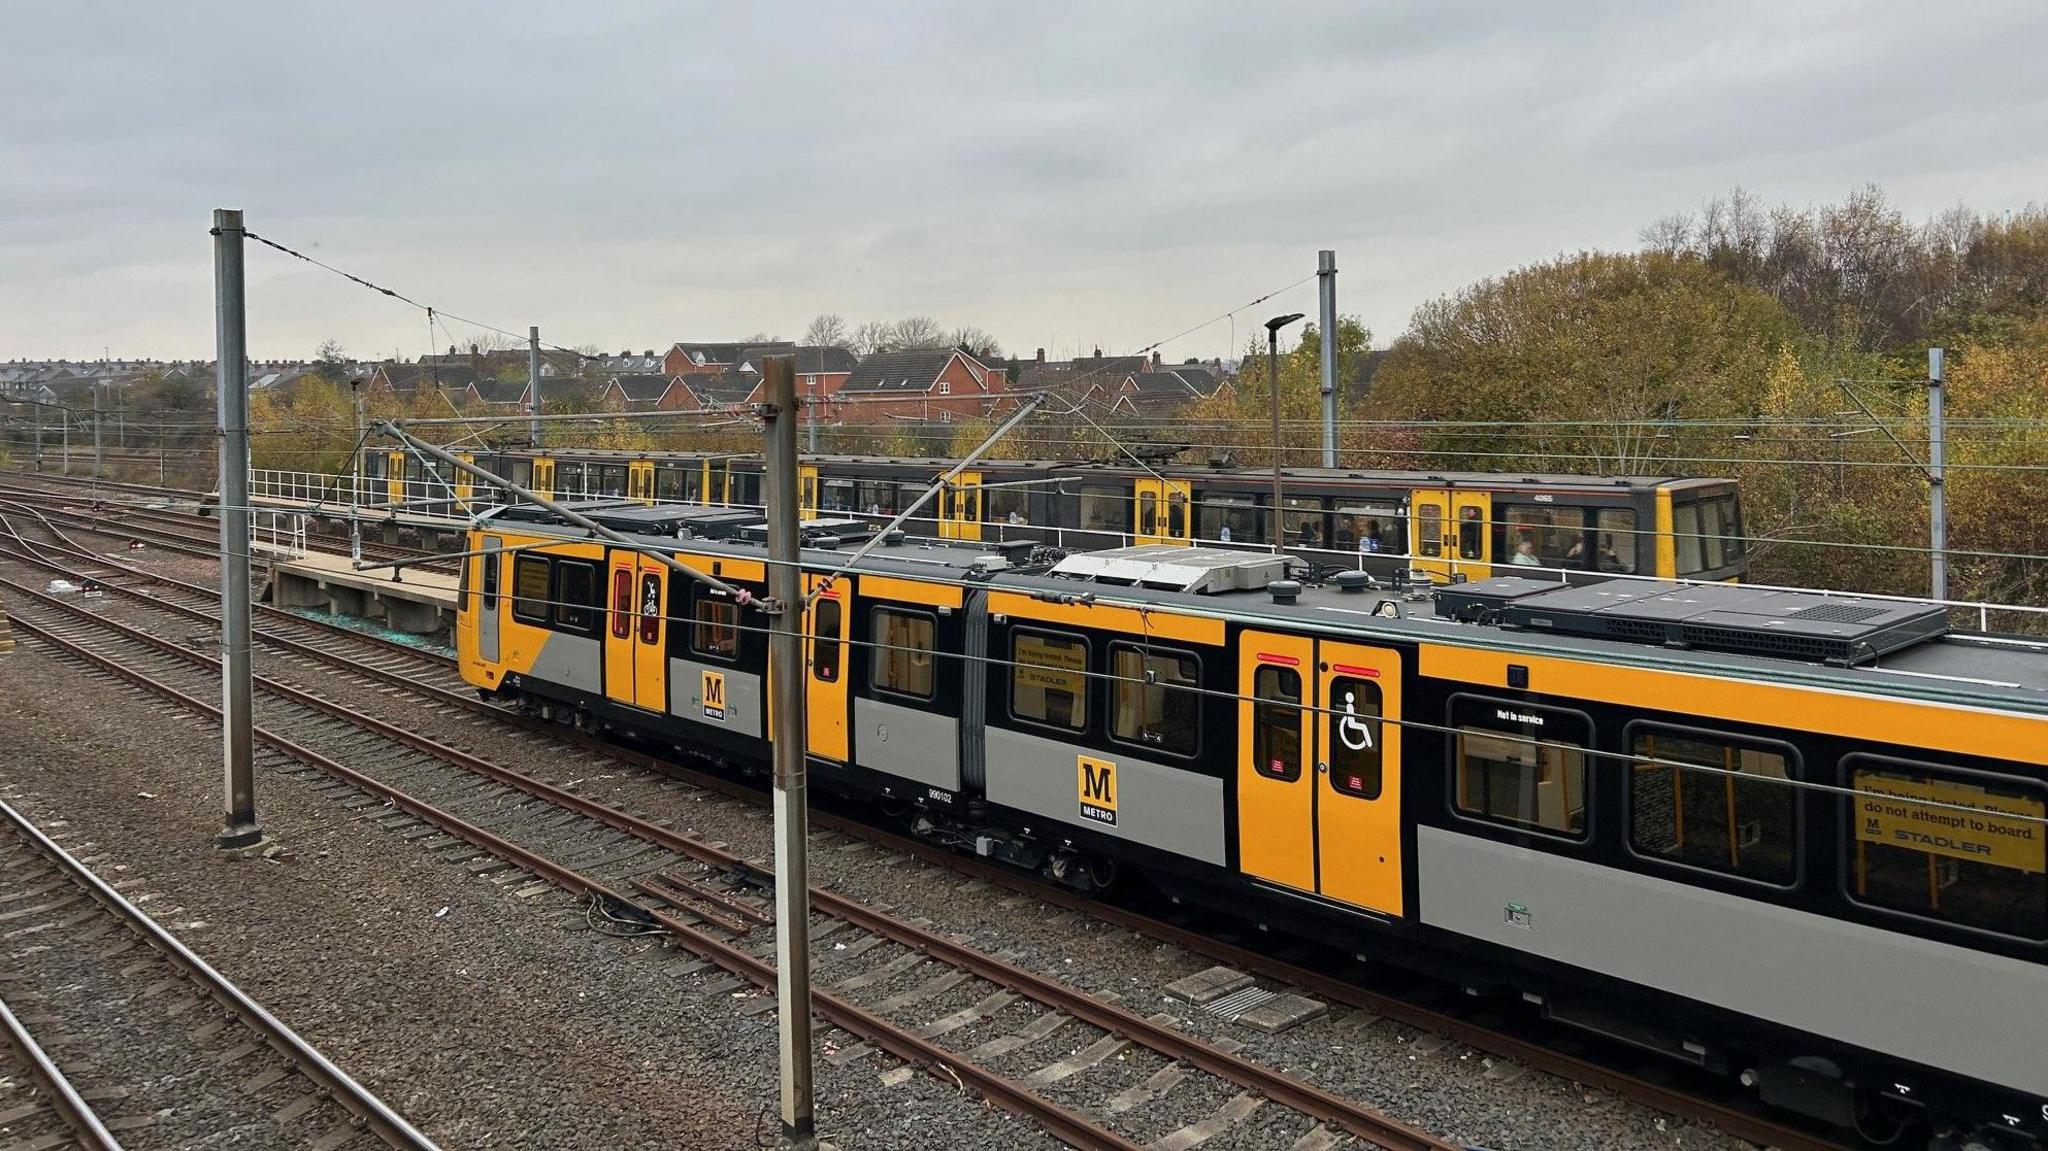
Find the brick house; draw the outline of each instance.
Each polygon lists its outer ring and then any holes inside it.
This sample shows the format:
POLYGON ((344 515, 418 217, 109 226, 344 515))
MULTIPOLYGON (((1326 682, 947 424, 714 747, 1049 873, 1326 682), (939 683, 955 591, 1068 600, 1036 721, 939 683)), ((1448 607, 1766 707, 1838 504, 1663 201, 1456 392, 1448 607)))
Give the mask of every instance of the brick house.
POLYGON ((965 352, 950 348, 874 354, 862 359, 843 384, 836 389, 826 407, 834 418, 850 424, 888 423, 893 421, 950 422, 986 415, 1005 394, 1004 376, 965 352))

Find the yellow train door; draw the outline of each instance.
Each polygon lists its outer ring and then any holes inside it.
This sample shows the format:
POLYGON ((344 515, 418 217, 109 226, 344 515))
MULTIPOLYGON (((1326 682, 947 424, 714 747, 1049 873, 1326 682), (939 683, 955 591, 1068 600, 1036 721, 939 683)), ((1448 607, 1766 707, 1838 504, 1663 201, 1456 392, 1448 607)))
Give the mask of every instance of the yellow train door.
POLYGON ((650 557, 640 555, 637 564, 637 613, 634 649, 635 701, 638 707, 658 712, 668 711, 666 641, 668 629, 667 611, 669 570, 650 557))
POLYGON ((1400 718, 1401 663, 1399 654, 1387 649, 1324 641, 1317 644, 1317 759, 1316 830, 1319 892, 1326 897, 1399 917, 1403 909, 1400 804, 1400 725, 1382 720, 1400 718))
POLYGON ((962 472, 940 491, 941 508, 940 539, 981 540, 982 508, 983 493, 980 485, 982 477, 980 472, 962 472))
MULTIPOLYGON (((849 758, 846 668, 847 603, 851 593, 844 579, 818 599, 806 616, 806 702, 808 755, 846 762, 849 758)), ((807 593, 821 582, 821 577, 811 576, 804 581, 807 593)))
POLYGON ((1396 917, 1403 909, 1400 822, 1399 727, 1383 721, 1399 718, 1400 656, 1391 650, 1247 631, 1240 646, 1238 808, 1239 868, 1247 875, 1396 917))
POLYGON ((406 471, 407 455, 403 450, 394 450, 387 453, 386 463, 387 495, 389 501, 393 503, 403 503, 407 497, 406 471))
POLYGON ((1415 567, 1449 581, 1455 573, 1463 572, 1468 579, 1485 579, 1492 573, 1490 492, 1449 489, 1415 490, 1411 496, 1410 521, 1410 552, 1415 567))
POLYGON ((1137 544, 1187 543, 1191 536, 1191 518, 1189 511, 1191 488, 1189 482, 1157 478, 1142 478, 1134 482, 1134 505, 1135 509, 1134 536, 1137 544))
MULTIPOLYGON (((473 479, 469 472, 454 468, 453 483, 458 510, 467 512, 473 493, 473 479)), ((456 458, 465 464, 474 466, 475 460, 473 453, 457 453, 456 458)))
POLYGON ((627 497, 651 506, 654 501, 654 463, 649 460, 636 460, 628 462, 627 487, 627 497))
POLYGON ((1238 810, 1240 869, 1246 874, 1310 892, 1316 889, 1315 871, 1313 733, 1306 708, 1313 685, 1313 640, 1302 637, 1245 631, 1240 644, 1238 810))
POLYGON ((819 474, 817 466, 813 464, 799 466, 799 498, 801 519, 818 519, 819 497, 819 474))
POLYGON ((706 459, 705 470, 703 503, 708 506, 724 506, 729 502, 728 485, 729 469, 727 459, 706 459))
POLYGON ((552 499, 554 493, 555 471, 555 461, 550 458, 536 458, 532 465, 531 489, 544 499, 552 499))
POLYGON ((1469 579, 1478 580, 1490 577, 1492 560, 1491 545, 1493 536, 1490 493, 1482 491, 1455 490, 1450 493, 1455 523, 1455 533, 1449 542, 1454 549, 1453 571, 1462 573, 1469 579))
POLYGON ((610 554, 607 576, 607 608, 604 637, 604 691, 607 698, 616 703, 637 706, 638 696, 636 682, 638 664, 636 646, 637 642, 636 593, 637 555, 632 551, 614 550, 610 554))

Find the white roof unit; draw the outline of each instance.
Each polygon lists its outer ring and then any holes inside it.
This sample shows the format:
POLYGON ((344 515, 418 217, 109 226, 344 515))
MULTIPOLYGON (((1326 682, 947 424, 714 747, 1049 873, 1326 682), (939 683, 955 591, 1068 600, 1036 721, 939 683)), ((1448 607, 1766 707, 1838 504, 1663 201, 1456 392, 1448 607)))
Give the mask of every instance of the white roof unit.
POLYGON ((1070 555, 1057 563, 1050 573, 1055 577, 1200 594, 1264 589, 1271 582, 1288 578, 1289 557, 1279 554, 1155 544, 1070 555))

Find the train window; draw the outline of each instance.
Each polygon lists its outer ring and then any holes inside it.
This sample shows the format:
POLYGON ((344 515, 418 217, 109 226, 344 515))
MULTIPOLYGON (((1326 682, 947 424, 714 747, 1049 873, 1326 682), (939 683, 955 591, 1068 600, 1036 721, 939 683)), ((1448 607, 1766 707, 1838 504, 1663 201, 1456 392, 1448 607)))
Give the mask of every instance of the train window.
POLYGON ((1843 760, 1853 794, 1848 801, 1848 884, 1851 897, 1868 905, 2036 941, 2048 939, 2048 860, 2044 860, 2044 831, 2048 831, 2048 790, 2041 783, 1855 754, 1843 760))
POLYGON ((1144 536, 1155 536, 1159 534, 1158 527, 1159 513, 1157 492, 1145 491, 1138 495, 1137 533, 1144 536))
POLYGON ((1406 554, 1407 550, 1407 524, 1402 512, 1394 506, 1338 506, 1335 516, 1335 531, 1331 546, 1337 550, 1354 550, 1360 553, 1406 554))
POLYGON ((1323 500, 1316 498, 1287 497, 1282 518, 1284 538, 1283 543, 1302 548, 1322 548, 1328 545, 1324 531, 1323 500))
MULTIPOLYGON (((1523 562, 1521 544, 1527 542, 1535 559, 1535 566, 1558 568, 1580 567, 1584 565, 1585 539, 1585 511, 1581 508, 1536 505, 1532 506, 1511 506, 1502 509, 1505 522, 1506 552, 1513 562, 1523 562)), ((1460 510, 1476 514, 1479 509, 1469 508, 1460 510)))
POLYGON ((850 512, 866 510, 865 506, 856 502, 855 483, 850 480, 826 479, 823 483, 823 489, 821 510, 831 512, 850 512))
POLYGON ((1484 539, 1487 526, 1482 508, 1468 505, 1458 508, 1459 531, 1458 536, 1459 557, 1468 560, 1479 560, 1484 552, 1484 539))
POLYGON ((690 646, 696 652, 727 660, 737 658, 739 644, 739 610, 736 604, 726 600, 710 598, 700 598, 696 601, 690 646))
POLYGON ((1196 752, 1200 726, 1199 663, 1193 654, 1119 644, 1112 647, 1113 695, 1112 738, 1178 756, 1192 756, 1196 752))
POLYGON ((1381 794, 1383 761, 1381 738, 1382 697, 1379 685, 1371 680, 1340 676, 1331 681, 1328 705, 1331 710, 1331 737, 1328 755, 1330 786, 1338 792, 1366 799, 1375 799, 1381 794))
POLYGON ((1637 517, 1633 509, 1604 509, 1597 512, 1596 521, 1596 564, 1599 571, 1614 573, 1633 573, 1637 571, 1637 517))
POLYGON ((623 639, 629 635, 632 627, 632 612, 633 604, 632 591, 633 575, 629 569, 616 569, 613 574, 612 618, 611 631, 614 638, 623 639))
POLYGON ((989 488, 986 493, 987 522, 999 524, 1027 524, 1029 520, 1029 494, 1026 488, 989 488))
POLYGON ((1438 558, 1442 553, 1443 525, 1443 509, 1440 503, 1424 502, 1415 506, 1417 550, 1421 556, 1438 558))
POLYGON ((1082 639, 1019 630, 1013 635, 1011 710, 1015 718, 1076 730, 1087 727, 1087 694, 1088 646, 1082 639))
POLYGON ((1302 768, 1302 745, 1301 676, 1294 668, 1267 665, 1259 667, 1254 678, 1254 706, 1252 736, 1253 766, 1262 776, 1284 781, 1299 780, 1302 768))
POLYGON ((558 497, 576 497, 585 494, 585 470, 582 462, 561 461, 557 463, 555 492, 558 497))
POLYGON ((707 461, 705 502, 709 504, 724 505, 727 501, 729 464, 724 460, 707 461))
POLYGON ((1130 503, 1126 494, 1117 488, 1101 486, 1083 486, 1079 495, 1079 527, 1092 531, 1123 533, 1129 531, 1130 503))
POLYGON ((532 461, 527 459, 513 459, 508 461, 509 474, 505 477, 518 486, 532 488, 532 461))
POLYGON ((762 491, 763 476, 757 472, 731 472, 730 482, 733 506, 759 508, 765 506, 762 491))
POLYGON ((1455 760, 1454 802, 1458 813, 1490 822, 1583 838, 1587 830, 1584 748, 1591 743, 1590 723, 1581 715, 1512 701, 1461 695, 1453 698, 1451 706, 1455 760))
POLYGON ((516 620, 543 626, 548 622, 550 585, 549 561, 545 557, 532 555, 518 555, 514 561, 512 614, 516 620))
POLYGON ((1186 539, 1188 532, 1188 497, 1184 492, 1175 491, 1168 493, 1167 504, 1167 534, 1173 538, 1186 539))
POLYGON ((485 610, 496 609, 499 589, 500 569, 502 562, 500 553, 503 543, 502 537, 488 535, 484 540, 484 554, 481 558, 482 578, 481 583, 482 605, 485 610))
POLYGON ((1675 504, 1673 509, 1678 575, 1683 576, 1722 568, 1740 560, 1744 553, 1738 506, 1734 495, 1730 494, 1675 504))
POLYGON ((639 639, 642 644, 655 645, 660 643, 662 625, 665 614, 665 606, 661 601, 663 579, 657 573, 643 573, 641 577, 639 639))
POLYGON ((609 497, 625 496, 627 471, 626 465, 598 465, 592 469, 595 480, 596 494, 609 497))
POLYGON ((682 501, 686 498, 684 491, 683 472, 673 464, 661 464, 656 467, 655 474, 654 498, 661 502, 670 503, 682 501))
POLYGON ((877 607, 872 616, 875 644, 872 674, 873 685, 880 690, 927 700, 933 699, 935 692, 935 619, 932 615, 877 607))
POLYGON ((841 601, 833 597, 818 600, 812 616, 813 635, 812 672, 817 681, 831 683, 840 679, 842 610, 841 601))
POLYGON ((597 565, 582 561, 562 560, 556 562, 555 623, 559 629, 595 634, 598 627, 596 616, 602 605, 597 565))
POLYGON ((1796 881, 1798 868, 1797 795, 1789 780, 1790 749, 1781 744, 1745 740, 1685 729, 1639 724, 1631 726, 1630 747, 1637 759, 1629 773, 1630 846, 1638 853, 1787 887, 1796 881))
POLYGON ((1205 495, 1199 504, 1197 537, 1205 541, 1229 543, 1264 543, 1262 511, 1252 498, 1245 496, 1205 495))
POLYGON ((695 503, 701 501, 703 489, 701 464, 692 460, 681 468, 683 487, 683 499, 687 502, 695 503))
POLYGON ((465 559, 459 566, 458 593, 458 613, 465 614, 470 611, 471 583, 471 563, 465 559))

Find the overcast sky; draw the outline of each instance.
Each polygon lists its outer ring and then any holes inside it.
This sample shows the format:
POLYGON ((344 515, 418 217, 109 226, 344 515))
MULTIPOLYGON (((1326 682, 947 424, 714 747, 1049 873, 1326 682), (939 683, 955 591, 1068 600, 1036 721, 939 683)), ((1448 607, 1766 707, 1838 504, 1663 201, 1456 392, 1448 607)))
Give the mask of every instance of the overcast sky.
MULTIPOLYGON (((1997 210, 2048 197, 2048 7, 2035 0, 1977 4, 1684 4, 1051 3, 515 4, 80 3, 0 6, 0 356, 211 356, 213 344, 209 210, 240 206, 256 230, 447 311, 569 344, 641 349, 769 331, 793 338, 821 310, 858 320, 918 313, 990 329, 1010 351, 1134 350, 1312 273, 1318 247, 1338 251, 1341 310, 1362 315, 1384 344, 1421 301, 1563 250, 1633 246, 1643 225, 1740 183, 1770 203, 1828 201, 1875 180, 1916 220, 1958 202, 1997 210)), ((251 352, 299 357, 330 336, 358 355, 417 355, 431 346, 422 313, 253 245, 248 255, 251 352)), ((1226 321, 1168 344, 1168 357, 1229 354, 1233 329, 1226 321)), ((1238 316, 1236 341, 1276 309, 1314 312, 1313 281, 1238 316)))

